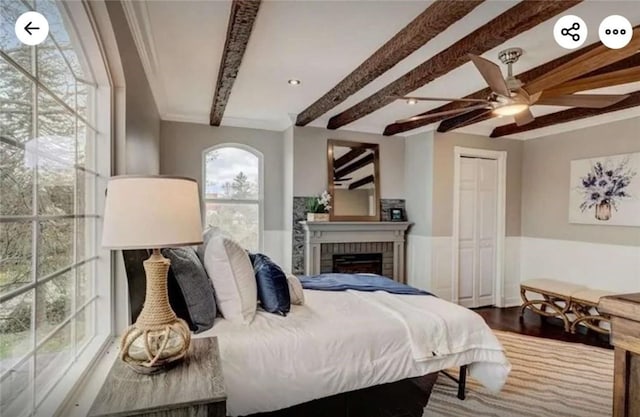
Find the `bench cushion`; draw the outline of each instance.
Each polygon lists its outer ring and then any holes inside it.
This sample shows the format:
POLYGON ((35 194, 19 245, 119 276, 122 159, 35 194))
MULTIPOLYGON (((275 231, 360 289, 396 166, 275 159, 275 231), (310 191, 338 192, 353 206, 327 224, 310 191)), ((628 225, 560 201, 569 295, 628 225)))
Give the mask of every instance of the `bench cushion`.
POLYGON ((539 289, 539 290, 569 297, 573 296, 574 293, 588 289, 586 286, 550 279, 539 278, 541 279, 532 279, 522 282, 521 285, 533 289, 539 289))
POLYGON ((585 301, 594 304, 598 304, 600 298, 606 296, 615 294, 608 291, 593 289, 587 289, 583 290, 577 292, 572 295, 572 298, 577 301, 585 301))

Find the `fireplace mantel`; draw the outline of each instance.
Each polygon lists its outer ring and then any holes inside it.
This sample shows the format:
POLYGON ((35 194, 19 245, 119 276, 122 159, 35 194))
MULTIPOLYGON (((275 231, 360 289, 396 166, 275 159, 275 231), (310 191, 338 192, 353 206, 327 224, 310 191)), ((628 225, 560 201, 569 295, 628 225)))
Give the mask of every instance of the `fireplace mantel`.
POLYGON ((301 221, 305 234, 305 275, 315 275, 320 273, 321 245, 331 243, 391 242, 394 248, 393 271, 393 278, 398 281, 405 282, 405 237, 407 229, 413 224, 409 222, 345 222, 341 221, 319 222, 301 221))

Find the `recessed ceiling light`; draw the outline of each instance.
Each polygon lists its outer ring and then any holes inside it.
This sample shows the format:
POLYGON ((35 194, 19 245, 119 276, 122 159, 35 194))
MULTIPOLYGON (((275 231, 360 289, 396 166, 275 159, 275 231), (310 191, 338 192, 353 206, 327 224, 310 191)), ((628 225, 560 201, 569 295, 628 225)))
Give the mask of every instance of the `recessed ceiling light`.
POLYGON ((288 82, 289 85, 296 86, 301 84, 301 81, 297 79, 289 79, 288 82))
POLYGON ((411 98, 406 101, 408 105, 414 105, 418 103, 418 100, 414 98, 411 98))

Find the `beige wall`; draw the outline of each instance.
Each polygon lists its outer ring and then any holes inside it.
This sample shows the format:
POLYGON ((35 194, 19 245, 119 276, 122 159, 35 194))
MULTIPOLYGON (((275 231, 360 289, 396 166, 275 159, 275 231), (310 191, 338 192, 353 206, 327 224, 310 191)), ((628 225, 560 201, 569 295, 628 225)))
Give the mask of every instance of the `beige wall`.
POLYGON ((124 149, 116 149, 116 153, 123 156, 124 167, 120 166, 116 167, 118 174, 158 174, 160 169, 160 150, 159 146, 160 130, 160 119, 156 104, 154 99, 125 16, 121 3, 117 1, 106 1, 106 5, 114 32, 124 74, 126 99, 124 104, 126 113, 125 126, 126 138, 124 144, 124 149))
POLYGON ((203 151, 216 145, 227 143, 243 144, 256 149, 263 154, 264 172, 264 230, 286 230, 284 217, 282 213, 284 204, 284 173, 285 133, 264 130, 230 127, 216 127, 205 125, 188 123, 161 121, 160 156, 160 170, 161 174, 186 176, 195 179, 202 185, 202 155, 203 151))
POLYGON ((381 198, 404 198, 404 137, 387 137, 375 134, 338 130, 330 130, 313 127, 294 127, 294 196, 309 196, 318 194, 328 188, 327 179, 327 139, 336 139, 379 144, 380 160, 380 188, 381 198))
POLYGON ((453 196, 453 159, 455 146, 484 149, 506 151, 507 155, 506 213, 506 236, 520 236, 521 226, 521 173, 523 149, 523 141, 508 139, 492 139, 483 136, 453 133, 436 133, 433 142, 433 203, 432 236, 451 236, 452 232, 453 196))
POLYGON ((568 219, 570 160, 640 151, 640 117, 531 140, 524 142, 522 194, 522 236, 603 243, 640 246, 640 228, 635 227, 569 224, 568 219))

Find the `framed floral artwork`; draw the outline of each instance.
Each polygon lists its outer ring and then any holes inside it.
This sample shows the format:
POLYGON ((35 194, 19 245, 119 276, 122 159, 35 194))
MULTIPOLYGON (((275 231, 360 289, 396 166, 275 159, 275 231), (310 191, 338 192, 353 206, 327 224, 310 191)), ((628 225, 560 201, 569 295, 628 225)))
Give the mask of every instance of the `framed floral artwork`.
POLYGON ((569 222, 572 223, 625 226, 640 226, 640 152, 634 153, 584 159, 571 161, 570 178, 569 222))

